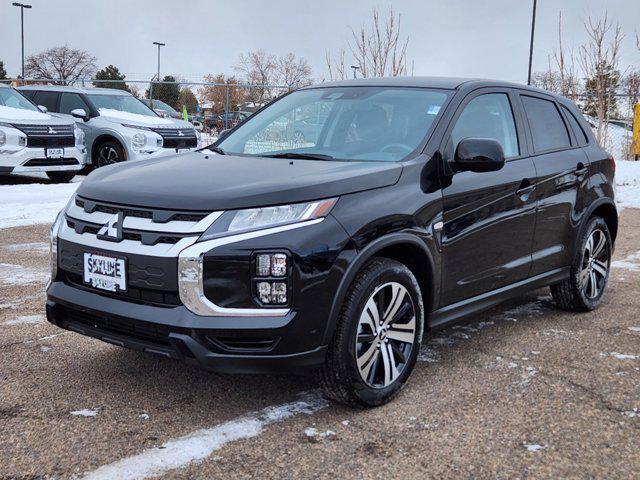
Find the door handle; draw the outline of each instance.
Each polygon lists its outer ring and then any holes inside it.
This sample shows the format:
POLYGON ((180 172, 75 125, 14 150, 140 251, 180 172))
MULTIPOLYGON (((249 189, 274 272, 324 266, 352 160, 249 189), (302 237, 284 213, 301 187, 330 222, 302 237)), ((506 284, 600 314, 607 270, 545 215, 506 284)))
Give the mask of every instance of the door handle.
POLYGON ((581 162, 579 162, 576 167, 576 170, 574 171, 574 175, 580 179, 585 176, 588 172, 588 167, 587 167, 581 162))
POLYGON ((535 184, 532 184, 530 180, 525 178, 522 181, 519 187, 516 191, 516 195, 524 201, 526 201, 531 193, 535 190, 535 184))

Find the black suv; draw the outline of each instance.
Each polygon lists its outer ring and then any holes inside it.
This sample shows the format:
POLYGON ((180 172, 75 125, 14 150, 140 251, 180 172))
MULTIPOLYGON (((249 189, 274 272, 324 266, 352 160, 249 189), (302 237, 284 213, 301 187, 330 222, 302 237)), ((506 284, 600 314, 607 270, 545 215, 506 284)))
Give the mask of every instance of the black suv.
POLYGON ((613 158, 597 145, 587 123, 572 102, 541 90, 501 82, 438 78, 356 79, 304 88, 285 95, 233 129, 217 143, 198 152, 107 167, 90 174, 52 226, 52 282, 48 288, 47 317, 58 326, 120 346, 154 353, 225 372, 317 371, 329 397, 355 406, 373 406, 385 403, 399 391, 415 365, 423 334, 528 290, 549 286, 558 307, 575 311, 593 310, 603 299, 618 224, 612 184, 615 167, 613 158), (302 121, 320 125, 312 140, 296 135, 295 124, 302 121))

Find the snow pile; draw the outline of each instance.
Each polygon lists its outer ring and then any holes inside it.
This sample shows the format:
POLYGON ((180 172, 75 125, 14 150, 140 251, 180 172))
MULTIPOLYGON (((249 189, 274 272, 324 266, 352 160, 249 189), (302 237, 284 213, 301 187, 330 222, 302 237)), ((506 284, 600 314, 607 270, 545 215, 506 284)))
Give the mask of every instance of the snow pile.
POLYGON ((174 126, 174 121, 163 118, 149 115, 144 115, 103 108, 99 108, 100 115, 118 121, 134 122, 140 124, 150 127, 159 126, 174 126))
POLYGON ((74 416, 89 417, 96 417, 99 411, 99 409, 81 409, 83 410, 79 410, 70 412, 70 414, 74 416))
POLYGON ((53 117, 49 115, 36 110, 31 110, 9 107, 0 105, 0 120, 12 122, 25 120, 30 121, 44 121, 49 120, 53 117))
POLYGON ((619 205, 623 207, 634 208, 640 208, 640 161, 616 161, 616 173, 615 177, 616 187, 616 200, 619 205))
POLYGON ((67 184, 42 184, 38 183, 21 185, 0 185, 0 228, 6 228, 29 225, 40 223, 52 223, 60 210, 65 206, 80 184, 76 182, 67 184))
POLYGON ((614 159, 619 160, 625 160, 629 158, 629 146, 631 145, 632 137, 632 132, 616 125, 608 124, 607 139, 603 148, 613 155, 614 159))

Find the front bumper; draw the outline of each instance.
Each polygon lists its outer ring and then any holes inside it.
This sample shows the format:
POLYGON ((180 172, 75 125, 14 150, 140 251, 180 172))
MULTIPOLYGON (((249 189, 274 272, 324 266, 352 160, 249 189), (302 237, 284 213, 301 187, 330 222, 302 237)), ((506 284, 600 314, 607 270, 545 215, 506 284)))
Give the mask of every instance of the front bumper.
POLYGON ((195 151, 198 147, 195 147, 186 149, 166 148, 159 148, 152 152, 147 153, 134 150, 130 148, 127 149, 127 161, 133 161, 160 158, 172 155, 176 155, 180 153, 185 153, 195 151))
POLYGON ((72 147, 64 147, 64 157, 60 159, 47 159, 45 148, 34 148, 26 147, 12 154, 0 153, 0 173, 16 173, 39 172, 66 171, 79 171, 84 167, 86 158, 86 151, 84 148, 72 147))
POLYGON ((195 315, 181 305, 170 308, 127 302, 76 288, 56 280, 48 288, 46 309, 48 321, 60 327, 119 346, 172 358, 222 373, 293 373, 304 374, 317 368, 324 362, 326 347, 322 346, 309 351, 295 352, 296 339, 290 327, 296 316, 294 311, 283 317, 236 318, 230 317, 206 317, 195 315), (250 340, 271 339, 272 345, 261 352, 229 348, 230 339, 250 340))

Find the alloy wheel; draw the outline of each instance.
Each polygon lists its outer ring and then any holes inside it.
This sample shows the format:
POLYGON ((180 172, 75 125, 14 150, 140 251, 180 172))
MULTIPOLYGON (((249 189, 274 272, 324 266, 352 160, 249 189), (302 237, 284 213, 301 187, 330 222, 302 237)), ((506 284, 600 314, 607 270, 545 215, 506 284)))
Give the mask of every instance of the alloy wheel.
POLYGON ((590 235, 586 243, 580 275, 580 285, 586 297, 590 299, 597 298, 604 288, 608 274, 610 263, 610 250, 605 233, 599 229, 595 229, 590 235))
POLYGON ((104 166, 114 164, 119 162, 120 158, 115 148, 109 145, 104 145, 106 146, 101 147, 98 154, 98 162, 99 166, 104 166))
POLYGON ((356 340, 356 361, 360 375, 367 385, 374 388, 385 388, 392 384, 401 374, 406 366, 412 351, 416 336, 416 311, 410 294, 404 286, 396 282, 389 282, 377 288, 368 299, 360 316, 356 340))

